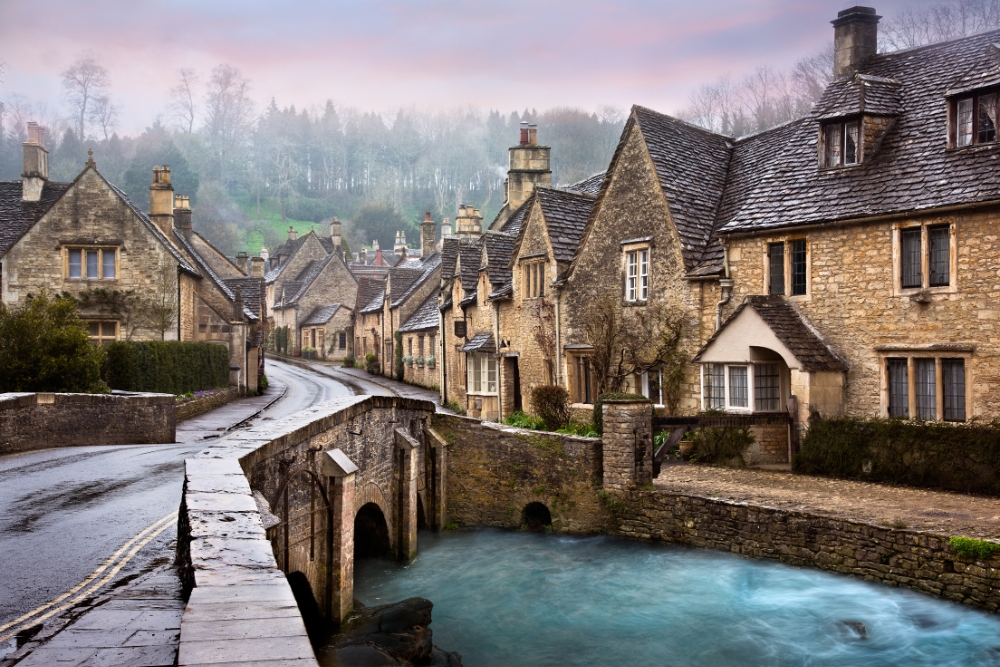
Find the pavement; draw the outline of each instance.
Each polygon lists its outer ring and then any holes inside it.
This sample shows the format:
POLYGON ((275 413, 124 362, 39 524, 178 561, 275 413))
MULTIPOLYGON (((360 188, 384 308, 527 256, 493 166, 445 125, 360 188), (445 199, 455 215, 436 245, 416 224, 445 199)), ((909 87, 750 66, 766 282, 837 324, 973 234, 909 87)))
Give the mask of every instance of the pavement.
POLYGON ((333 397, 356 393, 347 385, 329 376, 269 360, 267 372, 271 384, 267 394, 234 402, 178 425, 175 445, 59 448, 0 458, 0 482, 4 489, 5 509, 0 518, 0 665, 134 666, 147 667, 175 664, 180 615, 184 607, 173 562, 176 538, 176 518, 183 481, 184 459, 223 444, 230 434, 260 420, 277 419, 333 397))

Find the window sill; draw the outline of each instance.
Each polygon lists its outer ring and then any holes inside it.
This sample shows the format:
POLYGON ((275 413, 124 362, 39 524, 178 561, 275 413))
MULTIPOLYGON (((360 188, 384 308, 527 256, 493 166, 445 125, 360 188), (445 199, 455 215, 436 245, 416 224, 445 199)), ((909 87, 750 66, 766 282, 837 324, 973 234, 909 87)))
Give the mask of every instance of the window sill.
POLYGON ((644 307, 650 304, 647 298, 646 300, 637 300, 635 301, 623 300, 622 305, 627 308, 630 307, 644 307))
POLYGON ((894 290, 893 297, 910 298, 922 294, 934 295, 939 294, 950 294, 957 293, 958 289, 957 285, 949 285, 945 286, 930 287, 916 288, 899 288, 894 290))

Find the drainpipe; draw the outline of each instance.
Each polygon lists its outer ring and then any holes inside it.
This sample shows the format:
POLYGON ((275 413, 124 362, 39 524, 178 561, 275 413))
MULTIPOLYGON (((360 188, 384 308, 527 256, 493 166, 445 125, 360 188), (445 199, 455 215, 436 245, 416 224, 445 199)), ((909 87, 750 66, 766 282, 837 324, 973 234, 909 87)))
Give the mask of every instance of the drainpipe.
POLYGON ((560 307, 561 299, 561 288, 553 286, 552 288, 555 304, 555 348, 556 346, 553 372, 556 386, 562 386, 561 369, 561 361, 562 357, 561 350, 561 311, 560 307))
POLYGON ((442 311, 439 309, 440 346, 441 389, 442 397, 442 405, 447 404, 448 400, 447 376, 447 365, 446 352, 447 348, 446 339, 445 317, 442 311))
POLYGON ((722 320, 721 318, 722 308, 731 300, 731 293, 734 282, 732 278, 720 278, 719 283, 722 290, 722 299, 716 303, 716 316, 715 331, 717 332, 721 327, 722 320))
POLYGON ((492 305, 495 336, 495 344, 497 348, 495 353, 497 358, 498 412, 497 419, 498 423, 502 421, 503 391, 503 358, 500 351, 501 341, 500 337, 499 306, 499 302, 494 302, 492 305))

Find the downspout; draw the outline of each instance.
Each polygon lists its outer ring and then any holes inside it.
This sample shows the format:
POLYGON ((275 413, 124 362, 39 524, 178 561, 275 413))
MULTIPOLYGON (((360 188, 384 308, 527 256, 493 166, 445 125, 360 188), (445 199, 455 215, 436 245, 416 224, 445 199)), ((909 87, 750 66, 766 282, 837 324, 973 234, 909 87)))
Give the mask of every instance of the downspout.
POLYGON ((181 268, 178 263, 177 268, 177 340, 182 341, 182 331, 181 327, 182 321, 181 286, 181 268))
POLYGON ((499 302, 493 302, 493 319, 494 325, 497 362, 498 406, 497 422, 502 422, 503 370, 503 361, 500 351, 501 341, 500 337, 499 308, 499 302))
POLYGON ((715 331, 717 332, 721 327, 722 319, 721 315, 723 307, 728 304, 731 298, 731 292, 734 281, 730 278, 722 278, 718 281, 722 291, 722 299, 717 302, 716 306, 715 331))
POLYGON ((557 286, 553 286, 555 306, 555 344, 556 348, 555 353, 554 366, 555 384, 562 387, 561 368, 561 362, 562 358, 561 349, 561 311, 560 307, 561 299, 561 288, 557 286))
POLYGON ((441 345, 440 354, 442 405, 447 404, 448 400, 447 373, 447 367, 446 352, 447 348, 446 339, 445 317, 442 311, 439 309, 440 347, 441 345))

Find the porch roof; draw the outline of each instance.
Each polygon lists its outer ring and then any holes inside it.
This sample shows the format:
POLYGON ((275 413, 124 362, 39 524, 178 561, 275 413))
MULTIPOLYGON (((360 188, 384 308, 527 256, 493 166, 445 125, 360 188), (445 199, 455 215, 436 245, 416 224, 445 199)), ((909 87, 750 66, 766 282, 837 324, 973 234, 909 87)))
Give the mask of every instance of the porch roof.
POLYGON ((481 332, 475 334, 461 350, 461 352, 466 353, 477 352, 492 353, 496 353, 496 345, 492 333, 488 332, 481 332))
POLYGON ((748 362, 755 359, 751 348, 765 348, 779 354, 789 367, 805 371, 847 371, 847 366, 821 338, 814 328, 780 295, 756 295, 747 297, 744 301, 697 354, 694 359, 695 363, 748 362))

